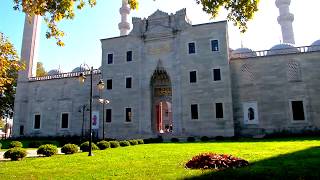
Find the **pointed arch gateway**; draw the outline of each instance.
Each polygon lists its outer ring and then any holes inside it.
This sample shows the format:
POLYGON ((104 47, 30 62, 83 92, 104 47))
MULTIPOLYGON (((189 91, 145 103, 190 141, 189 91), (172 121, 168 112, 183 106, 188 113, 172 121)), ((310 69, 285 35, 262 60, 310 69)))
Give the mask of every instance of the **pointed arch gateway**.
POLYGON ((150 85, 152 97, 152 121, 151 123, 153 132, 159 134, 172 133, 173 127, 174 126, 172 116, 172 87, 170 78, 168 74, 162 64, 161 60, 159 60, 156 69, 155 69, 151 78, 150 85))

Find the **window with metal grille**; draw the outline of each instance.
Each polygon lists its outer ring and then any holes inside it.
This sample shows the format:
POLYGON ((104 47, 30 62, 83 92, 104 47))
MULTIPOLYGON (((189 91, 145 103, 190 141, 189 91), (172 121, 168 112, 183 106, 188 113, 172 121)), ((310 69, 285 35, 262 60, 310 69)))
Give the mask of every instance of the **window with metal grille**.
POLYGON ((213 69, 213 80, 216 81, 220 81, 221 79, 221 73, 220 69, 213 69))
POLYGON ((132 77, 127 77, 126 80, 126 88, 132 88, 132 77))
POLYGON ((112 120, 112 109, 106 109, 106 122, 111 122, 112 120))
POLYGON ((125 109, 126 113, 126 122, 131 122, 132 120, 132 112, 131 108, 127 108, 125 109))
POLYGON ((191 119, 198 119, 198 104, 191 104, 191 119))
POLYGON ((112 88, 112 79, 108 79, 107 82, 107 89, 111 90, 112 88))
POLYGON ((190 74, 190 83, 196 83, 197 81, 197 80, 196 73, 197 75, 196 71, 191 71, 190 74))
POLYGON ((132 51, 127 51, 127 59, 126 57, 127 62, 133 61, 132 60, 132 51))
POLYGON ((41 116, 38 114, 34 116, 34 129, 40 129, 40 122, 41 116))
POLYGON ((297 121, 301 120, 305 120, 305 116, 304 111, 303 101, 291 101, 291 105, 292 109, 293 120, 297 120, 297 121))
POLYGON ((107 57, 107 63, 109 64, 113 64, 113 54, 108 54, 107 57))
POLYGON ((189 54, 195 54, 196 50, 196 49, 195 45, 196 47, 195 42, 190 42, 192 43, 188 43, 188 46, 189 54))
POLYGON ((62 129, 66 129, 69 128, 69 114, 67 113, 62 113, 61 118, 61 127, 62 129))
POLYGON ((301 71, 300 64, 296 61, 292 60, 288 62, 287 67, 287 77, 289 82, 297 82, 302 80, 301 75, 301 71))
POLYGON ((211 50, 214 51, 219 51, 219 45, 218 40, 211 40, 211 50))
POLYGON ((24 135, 24 126, 22 125, 21 124, 19 134, 22 135, 24 135))
POLYGON ((223 110, 223 103, 216 103, 215 106, 216 114, 216 118, 223 118, 224 115, 223 110))

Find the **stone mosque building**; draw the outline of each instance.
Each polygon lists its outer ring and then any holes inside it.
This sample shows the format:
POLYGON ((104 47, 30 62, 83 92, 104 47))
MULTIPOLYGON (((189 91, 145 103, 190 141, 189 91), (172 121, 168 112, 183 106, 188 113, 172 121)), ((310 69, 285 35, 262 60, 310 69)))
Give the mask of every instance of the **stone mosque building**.
MULTIPOLYGON (((101 40, 102 48, 102 57, 101 68, 92 71, 93 83, 93 129, 101 138, 103 129, 107 137, 116 138, 143 138, 161 135, 176 136, 220 136, 249 135, 253 136, 282 131, 302 132, 306 130, 316 130, 320 128, 320 39, 307 47, 294 47, 294 33, 292 23, 295 17, 289 11, 290 0, 276 0, 276 5, 279 9, 278 21, 281 27, 284 43, 276 45, 269 50, 255 51, 245 48, 233 50, 229 48, 227 21, 193 25, 187 17, 185 8, 171 15, 158 10, 147 18, 132 18, 132 31, 126 17, 130 11, 125 1, 120 9, 122 20, 119 24, 120 36, 101 40), (98 90, 96 86, 101 78, 105 84, 104 90, 98 90), (106 97, 110 102, 103 107, 99 100, 106 97)), ((13 134, 17 136, 47 136, 80 135, 87 132, 89 127, 89 113, 88 109, 91 71, 85 66, 78 67, 71 72, 63 73, 58 70, 51 70, 48 76, 34 77, 34 59, 37 54, 39 21, 38 17, 34 17, 31 24, 25 23, 21 57, 26 61, 27 69, 19 73, 15 107, 13 134), (82 85, 78 79, 82 72, 87 78, 82 85)))

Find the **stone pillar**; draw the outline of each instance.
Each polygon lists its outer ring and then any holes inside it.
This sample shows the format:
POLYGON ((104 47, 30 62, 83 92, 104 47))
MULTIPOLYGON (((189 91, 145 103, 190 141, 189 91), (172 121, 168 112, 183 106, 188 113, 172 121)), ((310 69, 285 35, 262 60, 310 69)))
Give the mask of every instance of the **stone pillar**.
POLYGON ((282 33, 283 43, 286 43, 295 44, 294 34, 293 29, 292 23, 294 20, 294 15, 291 13, 290 12, 289 8, 291 1, 292 0, 276 0, 275 4, 279 10, 279 15, 277 19, 279 24, 280 24, 282 33))
POLYGON ((120 31, 120 36, 124 36, 127 35, 130 29, 130 25, 128 21, 128 16, 130 13, 130 9, 128 4, 128 0, 122 0, 122 6, 119 11, 121 16, 121 21, 118 25, 118 27, 120 31))
POLYGON ((38 49, 40 32, 41 24, 41 18, 40 16, 36 16, 29 18, 26 15, 25 20, 22 45, 21 52, 21 61, 24 61, 26 67, 25 71, 21 71, 19 74, 19 80, 28 80, 29 77, 32 77, 36 75, 36 65, 38 57, 38 49))
POLYGON ((29 99, 29 77, 36 76, 36 65, 38 50, 40 32, 41 22, 41 16, 36 16, 29 18, 26 15, 25 20, 21 52, 21 61, 23 61, 25 65, 25 70, 19 71, 18 78, 14 107, 13 130, 13 136, 16 137, 20 136, 20 127, 24 128, 24 133, 26 136, 29 127, 32 126, 28 122, 30 108, 29 99))

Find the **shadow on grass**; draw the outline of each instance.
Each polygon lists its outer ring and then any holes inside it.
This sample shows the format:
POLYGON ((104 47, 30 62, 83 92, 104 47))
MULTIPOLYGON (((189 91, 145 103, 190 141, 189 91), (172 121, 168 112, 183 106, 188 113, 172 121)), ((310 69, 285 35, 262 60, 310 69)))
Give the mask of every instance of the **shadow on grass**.
POLYGON ((260 179, 291 179, 320 179, 320 147, 313 147, 303 150, 288 154, 280 155, 276 157, 271 158, 251 163, 248 167, 236 169, 229 169, 221 171, 203 171, 202 175, 186 178, 187 180, 198 179, 260 179))
POLYGON ((251 138, 235 138, 237 139, 231 138, 224 138, 220 140, 212 139, 208 141, 201 141, 189 142, 185 141, 175 142, 167 141, 161 143, 170 144, 174 143, 177 144, 182 144, 187 143, 185 144, 196 143, 238 143, 257 142, 293 142, 300 141, 298 142, 305 141, 320 140, 320 137, 312 136, 314 137, 290 137, 272 138, 263 138, 259 139, 251 138))

